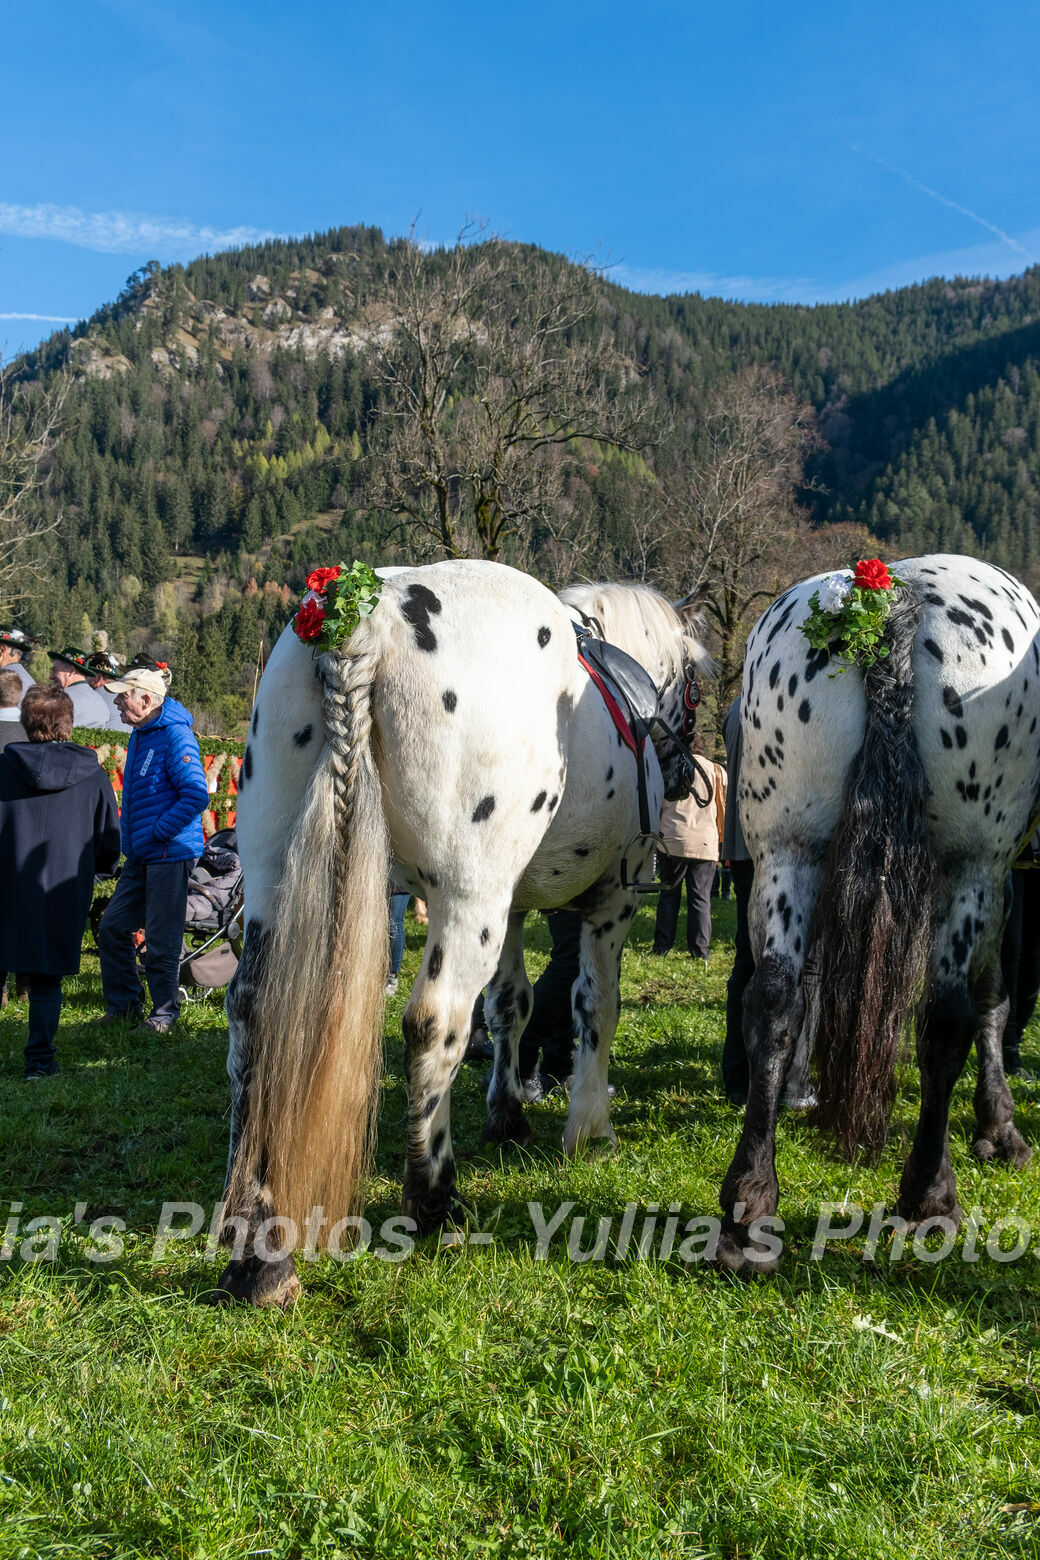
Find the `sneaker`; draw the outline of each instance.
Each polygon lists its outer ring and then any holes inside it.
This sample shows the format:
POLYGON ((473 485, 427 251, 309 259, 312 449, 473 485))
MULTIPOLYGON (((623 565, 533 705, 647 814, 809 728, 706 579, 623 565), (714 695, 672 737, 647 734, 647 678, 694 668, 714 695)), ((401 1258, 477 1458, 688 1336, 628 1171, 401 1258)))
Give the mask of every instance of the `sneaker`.
POLYGON ((24 1077, 24 1081, 32 1081, 57 1075, 60 1071, 59 1064, 55 1062, 49 1066, 39 1066, 31 1070, 25 1070, 24 1077))
POLYGON ((398 988, 398 977, 395 975, 391 975, 384 988, 384 994, 388 997, 396 995, 398 988))
POLYGON ((131 1009, 122 1012, 108 1011, 100 1017, 91 1021, 91 1027, 102 1027, 130 1023, 137 1025, 142 1021, 142 1009, 131 1009))
POLYGON ((136 1026, 133 1033, 138 1034, 167 1034, 173 1030, 177 1021, 173 1019, 161 1018, 153 1015, 136 1026))

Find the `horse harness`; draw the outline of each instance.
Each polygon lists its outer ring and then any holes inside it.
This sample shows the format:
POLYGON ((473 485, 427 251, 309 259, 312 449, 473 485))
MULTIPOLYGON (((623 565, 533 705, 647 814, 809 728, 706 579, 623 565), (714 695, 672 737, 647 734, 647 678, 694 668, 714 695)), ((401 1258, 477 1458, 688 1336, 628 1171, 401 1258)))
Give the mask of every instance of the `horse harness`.
POLYGON ((659 839, 651 828, 645 766, 643 755, 646 740, 654 725, 660 726, 672 740, 683 762, 697 806, 708 807, 714 796, 713 782, 686 747, 693 735, 700 692, 692 666, 686 666, 683 699, 683 729, 681 737, 660 714, 660 693, 647 671, 635 658, 593 633, 593 620, 582 615, 583 623, 572 623, 577 639, 578 660, 597 687, 622 741, 636 757, 638 803, 640 830, 626 848, 621 864, 621 885, 639 892, 656 892, 659 885, 629 882, 627 870, 627 853, 639 839, 659 839), (698 790, 698 779, 707 787, 703 800, 698 790))

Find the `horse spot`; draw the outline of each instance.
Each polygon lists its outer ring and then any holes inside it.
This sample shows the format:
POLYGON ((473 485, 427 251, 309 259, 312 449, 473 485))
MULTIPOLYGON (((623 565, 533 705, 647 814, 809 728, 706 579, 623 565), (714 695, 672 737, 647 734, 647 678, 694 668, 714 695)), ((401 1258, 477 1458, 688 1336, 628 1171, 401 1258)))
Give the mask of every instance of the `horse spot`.
POLYGON ((541 648, 545 648, 551 639, 551 631, 546 625, 539 628, 537 636, 538 643, 541 648))
POLYGON ((589 1026, 583 1030, 582 1040, 590 1049, 594 1051, 598 1048, 599 1040, 598 1032, 594 1026, 589 1026))
POLYGON ((1007 725, 1003 725, 998 732, 994 741, 994 750, 998 751, 1002 748, 1008 745, 1009 738, 1009 734, 1007 725))
POLYGON ((774 664, 769 673, 769 686, 771 690, 775 688, 779 678, 781 667, 781 663, 778 659, 774 664))
POLYGON ((962 726, 958 725, 955 728, 955 738, 958 748, 963 749, 967 746, 967 734, 965 730, 962 726))
POLYGON ((554 794, 549 801, 548 806, 548 811, 553 811, 557 805, 559 799, 558 794, 554 794))
POLYGON ((440 1102, 441 1098, 440 1093, 433 1093, 424 1103, 421 1114, 423 1120, 429 1120, 434 1114, 440 1102))
POLYGON ((942 694, 944 706, 957 719, 963 719, 963 707, 960 699, 953 687, 945 686, 942 694))
POLYGON ((450 1029, 447 1033, 444 1040, 443 1045, 444 1050, 449 1051, 455 1046, 457 1038, 457 1033, 455 1029, 450 1029))
POLYGON ((793 697, 796 691, 798 684, 798 677, 796 673, 792 673, 788 682, 788 693, 790 697, 793 697))
POLYGON ((490 935, 489 928, 485 926, 482 929, 480 933, 480 941, 481 945, 485 945, 488 943, 490 935))
POLYGON ((940 729, 940 735, 944 747, 948 749, 952 749, 953 741, 951 734, 946 729, 940 729))
POLYGON ((944 659, 943 652, 936 642, 932 638, 928 638, 923 641, 924 647, 941 665, 944 659))
POLYGON ((430 1151, 431 1157, 435 1159, 439 1158, 444 1146, 446 1139, 445 1129, 441 1128, 435 1134, 431 1142, 430 1151))
POLYGON ((1006 628, 1002 628, 1001 632, 1003 640, 1008 651, 1013 653, 1015 647, 1013 638, 1006 628))
POLYGON ((585 846, 574 847, 574 854, 579 857, 586 857, 589 853, 590 847, 585 846))
POLYGON ((810 650, 807 658, 804 676, 806 682, 812 681, 819 672, 826 668, 830 660, 829 650, 824 649, 820 650, 810 650))
POLYGON ((605 778, 606 782, 608 782, 612 779, 614 774, 614 769, 612 764, 609 768, 605 778))
POLYGON ((457 706, 457 696, 455 692, 449 689, 442 694, 442 702, 445 709, 448 713, 453 713, 457 706))
POLYGON ((252 779, 253 771, 253 762, 251 748, 247 745, 244 757, 243 766, 243 770, 247 781, 252 779))
POLYGON ((530 809, 532 813, 536 813, 541 809, 545 802, 547 797, 547 792, 543 790, 538 793, 533 802, 530 809))
POLYGON ((424 652, 434 652, 437 647, 437 640, 430 624, 430 617, 442 613, 442 605, 435 593, 423 584, 412 584, 408 590, 406 599, 401 608, 402 615, 412 628, 417 647, 424 652))
POLYGON ((521 1017, 526 1021, 531 1005, 531 997, 528 989, 524 989, 519 993, 517 1005, 521 1017))
POLYGON ((301 748, 307 745, 311 741, 313 734, 313 729, 311 723, 293 734, 293 741, 296 746, 301 748))
POLYGON ((476 823, 484 821, 492 814, 495 808, 495 797, 489 794, 480 800, 472 815, 472 821, 476 823))
POLYGON ((809 699, 803 699, 800 704, 798 710, 798 716, 800 721, 804 724, 808 723, 811 717, 811 705, 809 699))
POLYGON ((986 621, 992 621, 993 614, 990 608, 983 602, 977 599, 970 598, 960 595, 959 598, 964 605, 973 611, 978 612, 986 621))
POLYGON ((427 974, 428 978, 432 980, 437 978, 440 973, 443 962, 443 953, 440 944, 434 944, 430 954, 428 965, 427 974))
POLYGON ((606 794, 606 800, 611 800, 615 795, 615 789, 611 788, 606 794))
POLYGON ((252 720, 251 727, 253 735, 256 736, 258 731, 259 710, 257 706, 254 710, 252 720))

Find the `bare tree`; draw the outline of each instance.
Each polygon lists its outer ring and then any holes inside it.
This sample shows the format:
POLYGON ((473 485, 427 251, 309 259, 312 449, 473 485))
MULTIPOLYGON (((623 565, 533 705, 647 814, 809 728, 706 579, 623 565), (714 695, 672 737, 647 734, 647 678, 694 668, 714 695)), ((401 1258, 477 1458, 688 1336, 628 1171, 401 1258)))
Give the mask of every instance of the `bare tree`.
POLYGON ((599 324, 600 278, 590 266, 530 253, 494 238, 475 244, 473 229, 465 229, 450 250, 428 252, 412 238, 394 249, 383 320, 370 334, 383 380, 384 402, 378 414, 384 425, 372 496, 376 504, 393 512, 413 544, 425 552, 498 558, 508 537, 540 528, 551 543, 565 532, 567 520, 562 498, 566 455, 584 439, 630 451, 644 448, 658 436, 653 406, 632 365, 613 348, 599 324))
POLYGON ((49 514, 40 501, 50 454, 57 436, 70 381, 63 373, 45 387, 39 384, 22 385, 16 380, 11 366, 0 363, 0 612, 7 616, 11 608, 37 594, 46 571, 50 540, 60 523, 60 517, 49 514))
POLYGON ((805 572, 801 562, 813 532, 799 501, 807 486, 805 461, 818 442, 812 410, 800 404, 780 376, 769 368, 753 367, 724 383, 709 400, 703 423, 703 457, 661 498, 662 522, 674 529, 667 568, 656 570, 666 585, 682 591, 702 587, 703 611, 713 631, 718 668, 717 701, 723 710, 739 686, 745 637, 760 611, 785 585, 805 572))

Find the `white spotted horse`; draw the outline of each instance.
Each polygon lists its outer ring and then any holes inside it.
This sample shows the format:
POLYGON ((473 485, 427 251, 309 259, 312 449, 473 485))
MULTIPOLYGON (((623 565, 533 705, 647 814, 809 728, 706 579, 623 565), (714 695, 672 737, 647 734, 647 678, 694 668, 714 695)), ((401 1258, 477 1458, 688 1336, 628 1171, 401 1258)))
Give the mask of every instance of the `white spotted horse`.
MULTIPOLYGON (((331 1236, 316 1220, 349 1216, 370 1158, 382 1068, 383 1000, 388 947, 387 878, 426 900, 430 919, 423 961, 403 1017, 409 1125, 402 1208, 424 1234, 451 1216, 455 1179, 448 1100, 467 1040, 471 1010, 480 989, 497 1050, 484 1136, 491 1141, 527 1140, 516 1048, 532 1004, 523 958, 523 921, 528 910, 570 906, 582 913, 581 967, 573 998, 579 1044, 564 1142, 571 1154, 593 1139, 611 1137, 606 1065, 619 1014, 619 958, 638 900, 621 882, 621 863, 639 828, 636 763, 643 764, 652 831, 657 828, 663 792, 685 793, 686 763, 669 737, 656 735, 636 751, 578 658, 577 613, 534 580, 500 564, 461 560, 386 571, 379 603, 338 652, 316 656, 288 628, 279 639, 260 684, 240 780, 238 838, 245 878, 245 944, 228 996, 232 1126, 225 1238, 236 1238, 220 1290, 253 1303, 287 1304, 298 1291, 292 1239, 314 1248, 331 1236)), ((701 648, 691 634, 692 607, 679 611, 647 587, 604 586, 575 591, 591 617, 643 663, 661 690, 661 713, 675 727, 701 648)), ((639 837, 627 855, 637 877, 650 877, 653 840, 639 837)))
POLYGON ((725 1219, 719 1260, 732 1271, 768 1271, 777 1261, 749 1226, 777 1212, 779 1191, 774 1160, 778 1098, 803 1017, 806 980, 815 995, 819 1122, 845 1152, 881 1150, 895 1093, 895 1069, 902 1030, 914 1015, 922 1101, 914 1140, 901 1180, 897 1211, 912 1228, 931 1218, 961 1219, 949 1154, 948 1121, 952 1090, 975 1041, 978 1060, 975 1155, 1025 1165, 1032 1153, 1013 1124, 1013 1104, 1001 1066, 1001 1038, 1007 1007, 1000 967, 1006 874, 1040 809, 1040 615, 1030 592, 1004 571, 966 557, 935 555, 892 565, 908 588, 899 592, 885 631, 890 654, 864 673, 853 667, 836 676, 826 651, 813 651, 801 631, 818 578, 797 584, 767 610, 747 641, 742 698, 743 754, 739 799, 743 829, 756 867, 748 920, 757 969, 745 997, 744 1029, 751 1076, 743 1133, 720 1192, 725 1219))

